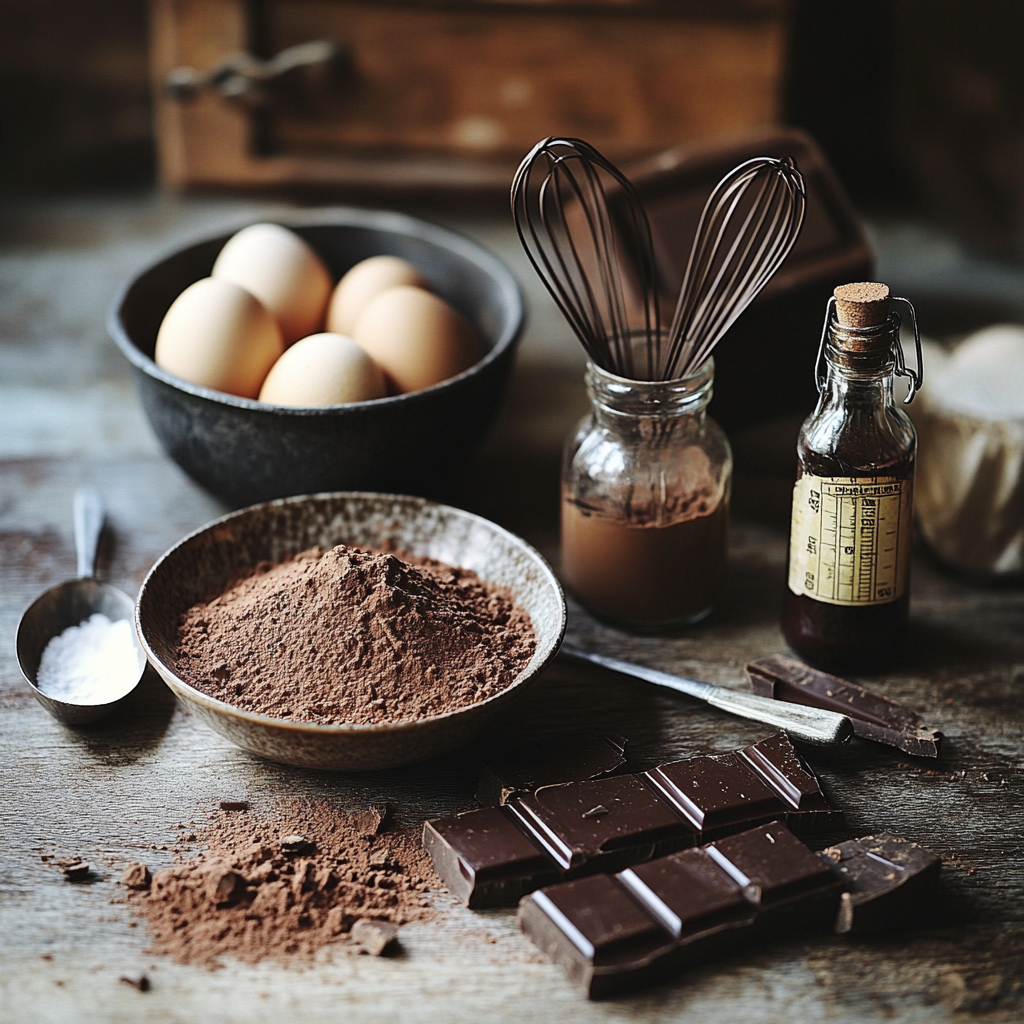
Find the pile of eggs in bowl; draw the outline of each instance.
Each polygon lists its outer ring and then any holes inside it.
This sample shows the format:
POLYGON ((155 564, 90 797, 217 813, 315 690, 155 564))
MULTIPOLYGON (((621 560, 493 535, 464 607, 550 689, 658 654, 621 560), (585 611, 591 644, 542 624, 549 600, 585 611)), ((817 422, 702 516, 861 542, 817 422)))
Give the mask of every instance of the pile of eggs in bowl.
POLYGON ((366 401, 427 388, 466 370, 484 354, 479 337, 465 318, 431 290, 413 264, 394 256, 374 256, 353 266, 335 286, 326 265, 302 237, 282 226, 266 223, 251 225, 232 236, 219 253, 210 276, 193 283, 177 297, 162 320, 156 343, 155 362, 163 369, 187 381, 219 391, 280 406, 315 407, 366 401))

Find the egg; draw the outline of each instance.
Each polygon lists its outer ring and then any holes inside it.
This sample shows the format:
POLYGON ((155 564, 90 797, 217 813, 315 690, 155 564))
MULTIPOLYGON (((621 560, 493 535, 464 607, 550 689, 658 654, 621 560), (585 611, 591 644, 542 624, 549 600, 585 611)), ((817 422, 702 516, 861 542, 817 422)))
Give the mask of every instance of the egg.
POLYGON ((297 234, 279 225, 263 223, 249 226, 232 236, 220 251, 211 274, 216 279, 230 281, 243 287, 262 302, 276 319, 286 346, 320 330, 333 283, 327 267, 313 249, 297 234))
POLYGON ((327 312, 326 327, 328 331, 351 335, 362 312, 372 299, 385 290, 401 285, 409 285, 426 288, 427 283, 411 263, 398 257, 387 255, 381 255, 368 258, 354 265, 340 280, 332 293, 327 312))
POLYGON ((255 398, 267 373, 284 351, 282 336, 276 321, 262 304, 241 286, 226 280, 206 278, 193 283, 180 294, 167 311, 158 331, 154 359, 161 368, 187 381, 241 397, 255 398))
POLYGON ((367 305, 357 323, 352 337, 371 357, 398 391, 405 392, 420 390, 447 379, 465 370, 480 358, 483 349, 473 327, 443 299, 421 288, 403 285, 383 291, 367 305))
POLYGON ((349 337, 336 333, 319 333, 300 340, 284 352, 271 369, 259 394, 259 401, 282 406, 303 407, 316 407, 366 401, 386 396, 386 386, 382 372, 365 351, 349 337))

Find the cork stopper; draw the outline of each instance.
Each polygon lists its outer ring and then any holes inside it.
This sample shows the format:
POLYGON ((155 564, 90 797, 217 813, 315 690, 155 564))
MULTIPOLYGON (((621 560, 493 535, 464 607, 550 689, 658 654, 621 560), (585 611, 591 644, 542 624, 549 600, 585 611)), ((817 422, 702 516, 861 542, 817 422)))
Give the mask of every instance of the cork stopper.
POLYGON ((835 288, 836 312, 840 326, 852 328, 863 328, 875 326, 884 323, 888 316, 889 308, 889 288, 885 284, 873 282, 849 283, 835 288))

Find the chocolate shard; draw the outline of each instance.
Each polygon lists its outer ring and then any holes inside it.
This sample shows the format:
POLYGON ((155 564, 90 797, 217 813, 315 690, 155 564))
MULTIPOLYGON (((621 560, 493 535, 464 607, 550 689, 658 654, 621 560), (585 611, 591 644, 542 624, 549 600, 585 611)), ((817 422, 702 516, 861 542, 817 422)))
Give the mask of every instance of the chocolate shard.
POLYGON ((941 865, 940 857, 923 847, 889 832, 848 841, 822 851, 819 856, 842 880, 847 890, 842 897, 835 927, 837 933, 889 930, 920 923, 928 918, 935 904, 941 865))
POLYGON ((365 810, 354 815, 352 819, 353 827, 362 835, 370 837, 378 834, 387 821, 390 814, 390 806, 386 803, 372 805, 365 810))
POLYGON ((564 968, 572 981, 589 998, 598 998, 663 979, 684 968, 782 933, 807 931, 833 922, 844 883, 835 872, 777 821, 697 849, 686 850, 620 873, 593 876, 541 889, 521 900, 519 912, 520 926, 536 945, 564 968))
POLYGON ((697 756, 666 764, 650 772, 541 787, 532 793, 516 796, 503 806, 478 809, 426 823, 423 841, 434 862, 435 870, 453 893, 472 907, 511 905, 521 896, 554 881, 605 871, 615 871, 777 818, 799 831, 814 831, 838 825, 842 814, 829 805, 816 779, 783 734, 728 754, 697 756))
POLYGON ((548 740, 521 748, 513 755, 499 759, 481 767, 476 799, 483 806, 503 805, 516 795, 527 795, 544 786, 574 781, 602 778, 612 774, 626 763, 627 740, 615 733, 602 736, 555 736, 548 740))
POLYGON ((125 867, 122 877, 122 883, 127 887, 136 890, 145 890, 150 888, 152 875, 148 867, 140 862, 131 862, 125 867))
POLYGON ((779 700, 821 708, 845 714, 850 718, 856 735, 895 747, 909 754, 937 758, 942 734, 927 728, 918 713, 903 705, 857 684, 809 667, 798 661, 778 654, 748 663, 746 670, 752 692, 779 700))
POLYGON ((392 950, 395 946, 399 932, 399 927, 390 921, 365 918, 357 921, 353 924, 351 931, 351 938, 364 950, 371 955, 378 956, 384 955, 392 950))
POLYGON ((90 864, 77 857, 69 857, 56 862, 67 880, 76 882, 88 880, 92 874, 92 868, 90 864))

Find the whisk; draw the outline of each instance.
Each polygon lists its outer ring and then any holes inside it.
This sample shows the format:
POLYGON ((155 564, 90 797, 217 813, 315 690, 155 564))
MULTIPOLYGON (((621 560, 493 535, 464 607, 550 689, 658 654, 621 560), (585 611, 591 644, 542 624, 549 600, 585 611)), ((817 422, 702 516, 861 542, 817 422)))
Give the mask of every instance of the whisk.
POLYGON ((792 158, 757 157, 738 165, 716 186, 702 212, 671 323, 663 328, 651 229, 642 203, 630 181, 592 146, 579 139, 551 137, 540 141, 523 160, 513 180, 511 195, 513 218, 527 256, 592 360, 607 371, 632 379, 671 380, 693 374, 777 271, 799 237, 807 204, 803 180, 792 158), (613 217, 609 200, 613 189, 620 216, 613 217))

